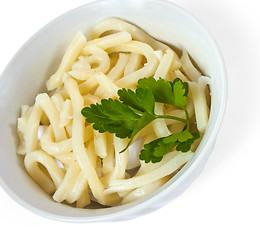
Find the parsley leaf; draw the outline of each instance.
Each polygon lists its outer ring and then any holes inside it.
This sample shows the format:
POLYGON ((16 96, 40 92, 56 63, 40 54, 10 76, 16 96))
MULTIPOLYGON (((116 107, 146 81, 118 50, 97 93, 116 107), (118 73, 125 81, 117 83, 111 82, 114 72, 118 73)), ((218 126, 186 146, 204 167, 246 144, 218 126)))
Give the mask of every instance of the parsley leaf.
POLYGON ((124 104, 142 112, 154 113, 155 104, 155 100, 152 92, 150 89, 140 88, 141 89, 137 89, 135 92, 129 89, 128 90, 124 89, 119 90, 118 92, 119 98, 124 104))
POLYGON ((188 88, 188 84, 186 82, 182 82, 182 80, 178 78, 176 78, 173 82, 165 81, 164 79, 160 78, 157 82, 154 78, 150 77, 151 78, 144 78, 139 80, 138 82, 137 89, 143 88, 151 90, 154 96, 156 102, 159 102, 173 105, 182 108, 186 107, 187 103, 188 88))
POLYGON ((191 132, 191 133, 193 137, 183 142, 180 142, 176 148, 177 151, 186 152, 188 152, 190 150, 191 146, 194 142, 195 140, 200 138, 200 133, 198 132, 191 132))
POLYGON ((182 82, 181 79, 177 78, 173 81, 172 86, 174 98, 174 105, 181 108, 185 108, 187 104, 188 87, 188 83, 186 82, 182 82))
POLYGON ((138 82, 137 89, 143 88, 150 89, 152 92, 154 96, 155 101, 158 102, 170 104, 174 105, 174 98, 172 90, 172 86, 170 82, 165 80, 161 78, 160 79, 156 81, 154 78, 150 77, 148 78, 144 78, 139 80, 138 82))
POLYGON ((165 154, 173 150, 175 146, 177 151, 185 152, 189 151, 191 146, 194 141, 200 137, 199 131, 194 133, 186 129, 182 132, 176 133, 177 134, 172 134, 166 137, 159 138, 151 142, 144 145, 144 149, 142 149, 139 157, 140 159, 145 161, 146 163, 151 162, 153 163, 160 162, 165 154))
POLYGON ((140 160, 146 161, 144 162, 146 163, 150 163, 148 162, 156 163, 161 161, 162 160, 162 156, 158 156, 158 157, 153 154, 154 152, 155 147, 159 145, 159 144, 162 140, 162 138, 159 138, 155 140, 150 142, 150 143, 144 145, 144 149, 142 149, 139 156, 140 160))
POLYGON ((102 133, 107 131, 111 133, 115 133, 116 137, 123 138, 130 137, 135 128, 135 126, 139 119, 141 119, 141 116, 135 113, 133 110, 122 103, 120 101, 109 98, 110 99, 102 99, 100 104, 92 104, 88 107, 83 108, 81 112, 84 117, 86 117, 86 121, 89 123, 94 123, 92 127, 102 133))

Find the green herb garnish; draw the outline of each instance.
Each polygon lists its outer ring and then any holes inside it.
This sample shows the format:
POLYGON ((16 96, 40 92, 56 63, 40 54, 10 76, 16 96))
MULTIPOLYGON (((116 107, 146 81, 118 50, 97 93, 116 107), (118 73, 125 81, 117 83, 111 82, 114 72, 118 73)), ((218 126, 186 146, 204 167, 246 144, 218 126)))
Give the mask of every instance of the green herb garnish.
POLYGON ((168 137, 159 138, 149 143, 144 145, 144 149, 142 149, 140 154, 139 157, 140 159, 145 161, 146 163, 151 162, 153 163, 160 162, 165 154, 169 152, 170 152, 175 146, 177 151, 185 152, 189 151, 191 146, 194 141, 200 137, 200 136, 199 132, 196 132, 192 133, 187 129, 182 132, 181 132, 167 136, 168 137))
POLYGON ((105 132, 113 133, 120 138, 130 138, 129 144, 120 152, 124 151, 128 148, 136 134, 151 122, 156 119, 161 118, 172 119, 186 123, 185 129, 181 132, 157 139, 149 143, 144 145, 144 149, 141 152, 139 157, 147 163, 151 162, 155 163, 160 162, 164 155, 169 152, 174 148, 178 151, 186 152, 189 151, 193 142, 200 137, 199 132, 191 132, 190 129, 189 116, 186 108, 187 104, 188 84, 177 77, 172 83, 161 78, 157 81, 153 77, 148 78, 139 79, 136 91, 133 91, 129 89, 122 89, 118 90, 119 100, 110 99, 102 99, 100 104, 92 104, 88 107, 83 108, 81 112, 88 123, 94 123, 92 127, 102 133, 105 132), (185 111, 186 117, 185 119, 173 116, 163 115, 156 115, 154 112, 155 102, 170 104, 182 109, 185 111))

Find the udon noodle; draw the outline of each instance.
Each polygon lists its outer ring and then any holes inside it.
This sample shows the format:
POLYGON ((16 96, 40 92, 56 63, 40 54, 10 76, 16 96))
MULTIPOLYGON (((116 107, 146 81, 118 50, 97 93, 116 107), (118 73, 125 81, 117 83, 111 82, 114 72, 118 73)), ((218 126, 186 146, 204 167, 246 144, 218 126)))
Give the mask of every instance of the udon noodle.
MULTIPOLYGON (((156 119, 141 131, 134 140, 130 148, 122 153, 118 153, 127 145, 128 139, 120 139, 109 133, 100 133, 92 128, 92 124, 87 124, 81 113, 81 109, 94 103, 98 103, 104 98, 118 98, 117 91, 121 88, 135 89, 138 79, 145 77, 163 78, 171 82, 178 77, 189 84, 189 91, 187 108, 190 118, 191 126, 199 130, 202 137, 208 124, 210 99, 209 90, 210 79, 202 74, 194 65, 185 49, 179 57, 173 49, 151 37, 141 29, 120 19, 114 18, 107 18, 98 22, 92 29, 87 40, 85 35, 81 32, 77 33, 65 53, 58 69, 46 83, 48 93, 39 93, 33 106, 25 105, 21 107, 21 115, 18 119, 17 129, 20 142, 17 154, 23 155, 25 168, 32 179, 57 202, 66 202, 82 208, 88 205, 93 201, 109 206, 127 203, 148 195, 159 188, 175 175, 193 156, 200 139, 194 142, 190 151, 183 153, 174 150, 164 156, 161 162, 155 164, 142 162, 138 158, 138 153, 145 143, 157 138, 167 136, 183 129, 185 123, 172 120, 156 119)), ((156 102, 155 113, 185 117, 184 112, 175 107, 156 102)))

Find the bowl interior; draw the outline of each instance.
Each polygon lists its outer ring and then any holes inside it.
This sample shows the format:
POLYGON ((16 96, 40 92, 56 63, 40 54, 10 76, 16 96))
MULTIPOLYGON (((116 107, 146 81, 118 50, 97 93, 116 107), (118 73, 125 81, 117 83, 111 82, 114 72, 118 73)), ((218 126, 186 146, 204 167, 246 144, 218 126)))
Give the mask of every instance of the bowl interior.
MULTIPOLYGON (((73 10, 59 17, 47 25, 33 36, 18 52, 7 66, 0 79, 0 117, 1 121, 0 130, 0 147, 1 165, 0 172, 2 185, 10 195, 22 205, 39 214, 61 220, 86 221, 102 220, 110 218, 116 218, 129 215, 135 212, 141 214, 146 211, 148 206, 157 202, 166 195, 165 189, 173 190, 179 180, 185 177, 185 172, 192 169, 193 164, 202 160, 206 155, 214 141, 223 114, 225 99, 225 74, 221 57, 213 40, 199 22, 186 12, 174 4, 157 0, 130 1, 120 0, 107 0, 94 2, 73 10), (119 17, 135 24, 157 39, 173 45, 180 49, 184 46, 204 73, 212 78, 211 92, 212 96, 211 114, 208 128, 193 160, 182 170, 178 176, 156 192, 145 198, 126 205, 111 208, 97 209, 76 209, 63 204, 56 203, 35 184, 25 172, 22 159, 16 155, 17 142, 16 129, 16 120, 20 113, 20 105, 25 104, 33 104, 36 94, 45 91, 45 82, 57 68, 66 47, 78 30, 88 33, 89 29, 99 20, 110 16, 119 17)), ((176 192, 172 197, 176 197, 180 193, 176 192)), ((156 208, 155 204, 152 208, 156 208)))

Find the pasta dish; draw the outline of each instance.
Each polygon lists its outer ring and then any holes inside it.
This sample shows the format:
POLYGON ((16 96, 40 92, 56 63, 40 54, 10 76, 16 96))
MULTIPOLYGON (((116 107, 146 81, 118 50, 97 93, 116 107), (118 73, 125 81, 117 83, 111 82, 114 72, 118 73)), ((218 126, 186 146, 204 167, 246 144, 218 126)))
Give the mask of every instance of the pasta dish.
MULTIPOLYGON (((210 109, 210 78, 202 75, 201 71, 195 65, 185 48, 180 56, 171 48, 153 38, 141 29, 121 19, 110 17, 97 22, 88 34, 88 38, 81 32, 76 33, 65 53, 57 70, 46 82, 48 93, 41 93, 37 95, 33 106, 25 105, 21 106, 21 115, 18 119, 17 130, 19 141, 18 154, 23 156, 25 168, 32 179, 57 202, 66 202, 78 208, 83 208, 87 206, 93 201, 106 206, 111 206, 128 203, 148 195, 158 189, 176 174, 193 156, 207 127, 210 109), (164 117, 153 119, 133 135, 130 143, 128 137, 121 138, 110 132, 95 129, 95 124, 88 122, 82 114, 83 109, 101 105, 104 99, 119 100, 119 89, 126 89, 122 93, 138 93, 138 80, 143 79, 161 79, 172 84, 175 79, 180 79, 183 84, 187 84, 190 91, 183 93, 187 100, 185 111, 181 108, 155 100, 154 113, 159 116, 176 116, 177 120, 164 117), (184 131, 187 127, 187 121, 177 121, 188 117, 188 129, 199 132, 200 136, 184 143, 191 145, 187 151, 177 151, 174 146, 156 162, 142 161, 139 157, 140 152, 147 143, 184 131)), ((141 115, 137 110, 134 114, 141 115)))

